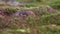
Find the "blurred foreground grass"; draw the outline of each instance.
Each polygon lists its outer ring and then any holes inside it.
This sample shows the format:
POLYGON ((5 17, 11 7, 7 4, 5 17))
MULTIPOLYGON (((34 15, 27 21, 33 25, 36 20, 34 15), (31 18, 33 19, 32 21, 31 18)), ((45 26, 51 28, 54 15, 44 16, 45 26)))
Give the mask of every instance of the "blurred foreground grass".
POLYGON ((19 21, 19 18, 16 18, 16 21, 12 20, 14 21, 10 21, 12 22, 10 25, 10 27, 6 28, 2 29, 4 30, 0 29, 0 34, 36 34, 34 33, 39 34, 60 34, 60 13, 59 12, 55 14, 44 15, 44 14, 40 16, 36 16, 35 18, 31 17, 29 17, 29 18, 25 20, 24 24, 17 27, 15 26, 13 22, 17 22, 19 21), (27 26, 22 26, 25 24, 27 26))

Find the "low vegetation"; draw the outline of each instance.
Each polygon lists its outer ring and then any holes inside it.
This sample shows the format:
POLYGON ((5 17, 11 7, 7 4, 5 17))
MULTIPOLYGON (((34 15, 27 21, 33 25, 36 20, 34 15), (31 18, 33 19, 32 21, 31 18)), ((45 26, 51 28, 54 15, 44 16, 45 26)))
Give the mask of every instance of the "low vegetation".
MULTIPOLYGON (((60 34, 60 12, 59 8, 60 10, 59 6, 60 8, 59 2, 60 4, 60 0, 52 0, 54 1, 50 0, 46 1, 48 0, 37 0, 36 3, 28 3, 23 6, 25 7, 21 7, 18 5, 19 6, 15 6, 13 7, 12 5, 10 6, 6 4, 1 5, 0 8, 0 34, 60 34), (51 3, 51 1, 52 1, 52 2, 51 3), (39 5, 39 3, 40 3, 40 4, 39 5), (33 16, 32 17, 32 15, 33 15, 33 16)), ((17 0, 20 2, 22 2, 22 0, 17 0)), ((29 1, 25 0, 23 0, 27 2, 29 1)))

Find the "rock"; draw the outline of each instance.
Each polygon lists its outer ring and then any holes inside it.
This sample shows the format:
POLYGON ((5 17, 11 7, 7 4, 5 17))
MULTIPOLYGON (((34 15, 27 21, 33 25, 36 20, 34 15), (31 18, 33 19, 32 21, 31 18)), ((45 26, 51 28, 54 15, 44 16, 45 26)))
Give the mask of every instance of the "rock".
POLYGON ((19 4, 19 2, 13 1, 14 2, 9 1, 9 2, 6 3, 10 5, 15 5, 19 4))

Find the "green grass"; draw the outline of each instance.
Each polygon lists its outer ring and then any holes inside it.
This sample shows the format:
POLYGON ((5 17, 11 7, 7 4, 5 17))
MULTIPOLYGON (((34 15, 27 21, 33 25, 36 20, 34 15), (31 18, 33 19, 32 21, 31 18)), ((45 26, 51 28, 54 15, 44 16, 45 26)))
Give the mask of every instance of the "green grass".
POLYGON ((30 3, 32 4, 27 4, 26 7, 37 7, 37 4, 35 3, 30 3))

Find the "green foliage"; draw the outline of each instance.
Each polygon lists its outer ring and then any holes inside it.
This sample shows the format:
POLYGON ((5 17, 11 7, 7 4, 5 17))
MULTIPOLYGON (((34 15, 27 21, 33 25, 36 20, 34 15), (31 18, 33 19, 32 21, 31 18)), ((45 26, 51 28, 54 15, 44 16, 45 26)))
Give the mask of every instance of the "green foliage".
POLYGON ((4 13, 8 14, 11 14, 16 12, 17 10, 17 8, 9 8, 9 10, 4 13))
POLYGON ((10 13, 15 13, 17 10, 17 8, 11 8, 10 11, 10 13))
POLYGON ((16 0, 19 2, 29 2, 31 0, 16 0))
POLYGON ((53 4, 55 5, 50 5, 55 9, 60 10, 60 4, 53 4))
POLYGON ((38 2, 42 2, 42 0, 37 0, 38 2))
POLYGON ((59 4, 60 4, 60 0, 55 0, 54 3, 59 4))
POLYGON ((41 18, 41 23, 46 24, 56 24, 56 25, 60 24, 60 22, 59 24, 60 20, 58 19, 60 19, 58 15, 54 14, 56 15, 52 14, 51 15, 43 16, 41 18))
POLYGON ((36 7, 38 5, 34 3, 31 4, 27 4, 26 7, 36 7))
POLYGON ((47 1, 46 3, 51 6, 51 7, 55 9, 60 10, 60 0, 55 0, 51 2, 49 2, 47 1))

